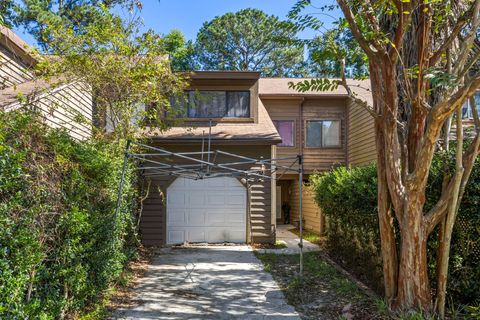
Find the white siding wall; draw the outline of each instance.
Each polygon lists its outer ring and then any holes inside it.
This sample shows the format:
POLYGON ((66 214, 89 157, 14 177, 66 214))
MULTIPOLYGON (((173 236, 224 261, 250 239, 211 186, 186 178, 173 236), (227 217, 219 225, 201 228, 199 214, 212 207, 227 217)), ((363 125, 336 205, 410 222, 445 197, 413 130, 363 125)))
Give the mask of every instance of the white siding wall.
MULTIPOLYGON (((61 86, 37 97, 30 102, 27 107, 37 110, 41 113, 47 125, 53 128, 65 128, 72 137, 81 140, 87 139, 91 136, 92 128, 92 96, 87 85, 77 82, 77 83, 61 86)), ((24 106, 18 103, 7 106, 6 111, 17 109, 24 106)))
POLYGON ((31 72, 19 59, 15 59, 15 57, 3 47, 0 47, 0 90, 4 88, 8 87, 28 81, 32 80, 33 76, 31 72))

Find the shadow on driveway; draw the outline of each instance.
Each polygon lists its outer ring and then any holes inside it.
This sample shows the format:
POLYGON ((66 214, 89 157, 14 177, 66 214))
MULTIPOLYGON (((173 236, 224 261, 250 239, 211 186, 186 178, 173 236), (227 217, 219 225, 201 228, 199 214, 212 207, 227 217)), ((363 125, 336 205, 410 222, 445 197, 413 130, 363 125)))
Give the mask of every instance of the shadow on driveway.
POLYGON ((254 256, 249 246, 200 246, 198 247, 164 249, 155 257, 145 276, 135 289, 136 299, 135 306, 127 309, 118 309, 112 314, 112 319, 294 319, 300 319, 293 307, 287 304, 282 293, 270 274, 264 271, 261 262, 254 256))

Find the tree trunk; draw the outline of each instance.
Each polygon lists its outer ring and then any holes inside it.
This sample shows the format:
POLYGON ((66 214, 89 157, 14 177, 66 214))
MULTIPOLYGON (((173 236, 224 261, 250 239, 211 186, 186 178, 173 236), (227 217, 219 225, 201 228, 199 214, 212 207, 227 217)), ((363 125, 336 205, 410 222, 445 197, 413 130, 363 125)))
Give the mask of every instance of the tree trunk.
POLYGON ((377 194, 378 213, 381 244, 381 253, 383 265, 384 284, 385 296, 390 306, 397 293, 397 272, 398 268, 397 251, 393 221, 394 221, 390 202, 388 188, 386 179, 385 162, 383 143, 383 136, 381 132, 381 128, 376 128, 377 154, 377 175, 378 179, 377 194))
POLYGON ((405 211, 402 215, 406 218, 400 224, 401 240, 399 262, 398 287, 398 292, 395 304, 396 308, 409 309, 418 309, 426 311, 430 311, 432 307, 431 302, 432 302, 428 277, 427 252, 427 235, 422 224, 423 217, 421 208, 411 199, 405 206, 405 211))

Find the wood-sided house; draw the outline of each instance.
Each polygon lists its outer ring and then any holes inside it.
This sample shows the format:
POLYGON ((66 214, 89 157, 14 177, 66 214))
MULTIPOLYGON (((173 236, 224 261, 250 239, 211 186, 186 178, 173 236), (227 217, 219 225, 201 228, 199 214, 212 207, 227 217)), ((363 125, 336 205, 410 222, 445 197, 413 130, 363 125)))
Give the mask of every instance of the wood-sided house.
MULTIPOLYGON (((337 165, 356 165, 369 163, 374 160, 375 151, 373 124, 366 111, 352 102, 343 88, 328 92, 315 92, 299 93, 289 88, 289 82, 302 79, 262 79, 257 72, 204 71, 193 73, 184 104, 186 118, 183 125, 174 127, 164 132, 152 132, 150 143, 173 152, 202 151, 202 143, 211 126, 212 149, 217 149, 257 159, 281 158, 303 154, 305 177, 304 175, 303 211, 306 228, 321 231, 323 220, 320 210, 314 202, 312 192, 308 187, 309 175, 318 172, 328 170, 337 165)), ((141 225, 143 243, 151 245, 167 245, 186 242, 274 242, 276 225, 285 223, 285 211, 287 206, 291 208, 290 223, 298 219, 298 174, 286 173, 275 180, 256 182, 248 188, 244 181, 235 177, 192 180, 173 176, 151 177, 150 186, 153 191, 144 204, 141 225)), ((369 91, 363 88, 369 82, 354 82, 359 94, 370 100, 369 91)), ((277 164, 288 166, 292 161, 277 164)), ((259 165, 252 162, 251 168, 259 165)))
MULTIPOLYGON (((215 71, 193 72, 183 104, 186 120, 166 131, 149 130, 149 144, 175 152, 197 152, 202 150, 206 135, 211 131, 211 148, 255 159, 268 159, 303 155, 304 171, 303 182, 303 212, 305 228, 320 232, 324 231, 324 219, 309 186, 310 175, 341 165, 359 166, 375 162, 375 138, 373 121, 367 111, 355 103, 341 87, 333 91, 299 93, 288 87, 290 83, 304 80, 283 78, 260 78, 259 72, 215 71)), ((143 205, 141 220, 141 240, 147 245, 168 245, 186 242, 274 242, 277 224, 299 222, 299 174, 288 172, 270 180, 257 179, 253 184, 232 176, 195 180, 172 176, 145 177, 150 185, 150 193, 143 205)), ((78 117, 92 120, 94 106, 89 88, 83 83, 68 83, 57 85, 38 79, 33 70, 37 62, 31 48, 9 29, 0 26, 0 108, 7 111, 25 107, 36 109, 50 127, 65 128, 76 139, 88 139, 92 128, 78 117)), ((359 97, 371 103, 372 99, 368 81, 351 81, 351 86, 359 97)), ((261 164, 252 162, 239 169, 257 170, 261 164)), ((464 116, 468 125, 471 107, 465 104, 464 116)), ((476 103, 479 110, 480 94, 476 103)), ((277 164, 289 165, 287 161, 277 164)), ((220 162, 227 159, 214 159, 220 162)))

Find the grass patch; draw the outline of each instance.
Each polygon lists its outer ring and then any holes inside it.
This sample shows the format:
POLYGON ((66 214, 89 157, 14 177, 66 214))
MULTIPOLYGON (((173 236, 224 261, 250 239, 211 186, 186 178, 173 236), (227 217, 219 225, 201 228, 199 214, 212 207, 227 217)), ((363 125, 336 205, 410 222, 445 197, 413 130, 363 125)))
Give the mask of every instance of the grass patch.
MULTIPOLYGON (((303 239, 315 244, 320 245, 322 245, 325 238, 325 237, 320 236, 318 233, 308 230, 303 230, 303 239)), ((298 228, 289 229, 289 231, 293 233, 298 236, 300 236, 300 232, 298 228)))
POLYGON ((304 274, 300 278, 299 271, 299 255, 267 253, 255 252, 256 256, 263 262, 265 271, 270 272, 279 285, 289 303, 294 306, 303 318, 310 319, 339 319, 353 315, 353 319, 389 319, 379 302, 365 295, 355 284, 322 258, 322 254, 318 252, 310 252, 304 253, 304 274))
POLYGON ((280 249, 287 248, 287 245, 285 241, 281 240, 276 240, 276 241, 274 245, 275 249, 280 249))
POLYGON ((275 240, 277 241, 273 244, 269 243, 257 243, 251 244, 253 248, 258 249, 280 249, 287 248, 287 245, 285 241, 281 240, 275 240))

